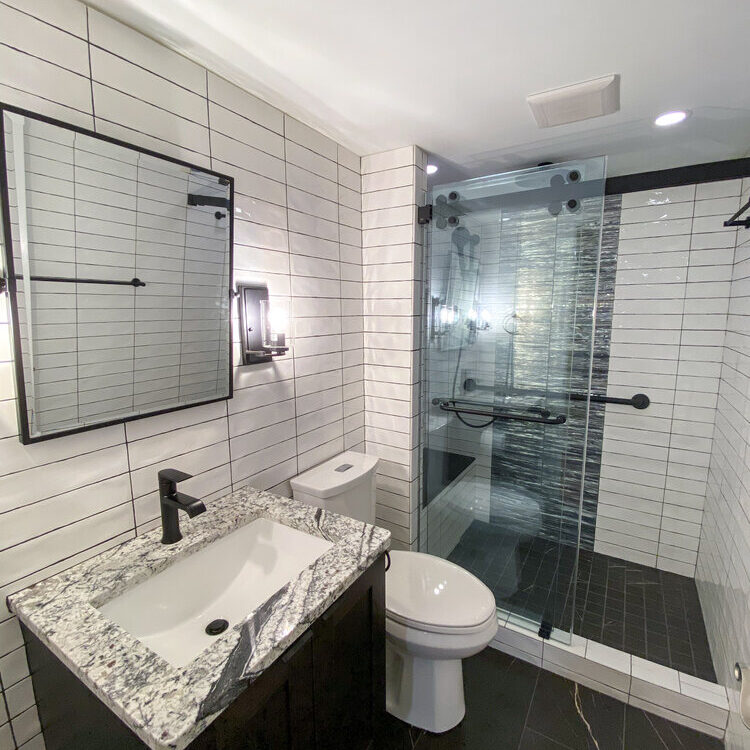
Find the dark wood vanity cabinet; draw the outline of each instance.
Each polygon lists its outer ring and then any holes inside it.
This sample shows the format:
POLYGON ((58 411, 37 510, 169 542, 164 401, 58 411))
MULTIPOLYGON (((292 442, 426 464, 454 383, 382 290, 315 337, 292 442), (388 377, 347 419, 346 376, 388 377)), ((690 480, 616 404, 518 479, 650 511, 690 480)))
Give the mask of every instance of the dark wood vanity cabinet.
MULTIPOLYGON (((363 750, 374 747, 381 731, 385 710, 385 581, 383 555, 271 666, 256 680, 189 746, 187 750, 363 750)), ((76 678, 38 639, 24 629, 35 691, 47 750, 75 750, 102 748, 109 750, 136 750, 147 746, 76 678)))

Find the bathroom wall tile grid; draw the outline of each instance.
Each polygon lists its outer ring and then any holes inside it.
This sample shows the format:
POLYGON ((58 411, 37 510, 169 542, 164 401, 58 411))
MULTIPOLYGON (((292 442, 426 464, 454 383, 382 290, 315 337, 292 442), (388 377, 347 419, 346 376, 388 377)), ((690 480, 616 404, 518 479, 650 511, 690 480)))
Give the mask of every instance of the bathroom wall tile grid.
MULTIPOLYGON (((291 306, 293 352, 271 364, 235 370, 235 397, 230 400, 28 446, 18 442, 7 310, 2 311, 0 339, 0 598, 154 526, 159 508, 154 486, 157 469, 170 464, 194 475, 183 489, 208 501, 246 483, 288 494, 289 477, 345 449, 363 449, 365 439, 360 158, 331 140, 190 61, 73 0, 0 2, 1 100, 236 177, 235 279, 268 282, 272 297, 291 306)), ((0 616, 0 749, 44 747, 18 626, 7 613, 0 616)), ((392 463, 399 467, 394 481, 403 494, 415 477, 408 449, 392 463)), ((384 337, 380 350, 390 352, 390 330, 370 334, 384 337)), ((373 167, 372 183, 390 174, 373 167)), ((408 185, 417 184, 415 156, 408 185)), ((393 238, 385 236, 372 246, 387 247, 393 238)), ((372 423, 372 441, 383 427, 372 423)), ((409 197, 402 205, 413 206, 417 198, 409 197)), ((371 229, 389 236, 394 229, 371 229)), ((414 357, 412 344, 402 350, 414 357)))
MULTIPOLYGON (((473 464, 458 477, 447 478, 444 467, 440 475, 447 487, 420 508, 419 549, 447 558, 475 518, 489 519, 490 481, 493 445, 491 428, 478 429, 467 426, 432 403, 433 398, 441 399, 464 395, 462 380, 469 375, 481 383, 483 373, 494 371, 495 346, 493 330, 477 331, 472 338, 462 325, 439 330, 433 321, 423 327, 422 360, 424 391, 421 395, 423 407, 423 429, 426 450, 443 452, 432 456, 472 456, 473 464)), ((480 256, 473 262, 465 262, 458 250, 451 227, 440 228, 432 221, 425 230, 430 251, 425 258, 423 273, 427 286, 424 292, 423 315, 427 318, 432 315, 433 300, 456 306, 463 311, 471 309, 478 299, 496 321, 500 316, 501 294, 496 271, 499 261, 497 248, 498 222, 484 221, 481 213, 461 216, 462 227, 481 239, 476 246, 480 256)), ((444 186, 430 194, 433 202, 450 191, 450 186, 444 186)))
POLYGON ((153 410, 210 398, 227 391, 227 340, 219 333, 227 326, 228 305, 215 305, 216 299, 226 302, 227 271, 226 256, 227 221, 214 219, 214 208, 186 206, 185 194, 195 192, 225 197, 227 189, 209 175, 187 174, 183 168, 34 120, 24 122, 24 148, 16 153, 16 141, 7 136, 11 219, 16 270, 21 268, 16 181, 17 164, 26 163, 25 222, 30 243, 29 264, 31 274, 125 280, 137 276, 148 288, 102 287, 35 281, 31 301, 25 302, 26 283, 17 281, 17 304, 25 364, 33 357, 33 366, 24 368, 31 432, 75 427, 143 409, 153 410), (29 339, 27 304, 33 313, 33 348, 29 339))
POLYGON ((420 366, 422 231, 416 222, 416 207, 425 202, 426 180, 425 172, 426 154, 415 146, 362 157, 362 257, 363 261, 365 445, 367 453, 380 457, 377 478, 376 522, 391 531, 393 548, 408 548, 416 542, 418 524, 420 448, 419 395, 420 366))
POLYGON ((606 406, 596 530, 595 551, 690 576, 694 574, 703 514, 729 300, 736 230, 723 227, 723 221, 740 206, 740 180, 727 181, 623 194, 608 380, 609 395, 628 397, 639 391, 650 396, 652 404, 644 412, 617 405, 606 406))
MULTIPOLYGON (((733 259, 728 317, 718 393, 718 402, 696 574, 696 580, 703 605, 711 648, 718 679, 728 689, 731 711, 726 740, 728 750, 750 750, 750 732, 742 723, 738 713, 740 684, 734 679, 733 664, 750 665, 750 628, 748 614, 750 589, 750 460, 750 231, 741 228, 737 233, 733 259)), ((750 179, 745 178, 741 190, 741 204, 750 199, 750 179)), ((749 669, 743 668, 743 678, 750 678, 749 669)))
POLYGON ((727 692, 724 687, 651 662, 579 636, 573 636, 570 645, 537 637, 514 615, 505 616, 491 645, 499 650, 572 680, 592 689, 682 725, 719 738, 724 736, 729 716, 727 692))

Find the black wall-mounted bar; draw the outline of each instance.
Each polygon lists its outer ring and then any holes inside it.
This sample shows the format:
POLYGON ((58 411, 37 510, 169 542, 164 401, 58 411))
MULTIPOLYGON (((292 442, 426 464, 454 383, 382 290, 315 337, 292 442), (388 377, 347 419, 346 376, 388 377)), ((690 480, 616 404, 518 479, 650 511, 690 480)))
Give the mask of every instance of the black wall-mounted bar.
MULTIPOLYGON (((34 281, 70 283, 131 286, 136 287, 145 287, 147 284, 136 277, 128 281, 122 280, 106 280, 69 277, 58 277, 50 276, 30 275, 29 280, 34 281)), ((4 291, 7 287, 7 283, 6 279, 0 279, 0 291, 4 291)), ((24 276, 15 276, 15 280, 23 280, 24 276)))
POLYGON ((743 227, 747 229, 750 228, 750 216, 748 216, 743 219, 738 219, 742 214, 750 209, 750 200, 742 206, 730 219, 723 222, 724 227, 743 227))
POLYGON ((640 410, 648 408, 650 401, 649 397, 645 394, 640 393, 628 398, 613 397, 604 395, 580 393, 571 393, 569 396, 571 400, 582 401, 588 400, 592 402, 601 403, 607 403, 629 405, 640 410))
MULTIPOLYGON (((598 403, 609 403, 626 405, 630 405, 637 409, 646 409, 650 404, 650 400, 648 396, 642 393, 636 394, 630 398, 611 397, 604 395, 580 393, 569 393, 568 396, 570 400, 581 401, 589 400, 598 403)), ((470 392, 475 390, 488 391, 494 391, 495 387, 479 384, 472 378, 466 378, 463 383, 463 387, 465 391, 470 392)), ((535 396, 544 398, 553 397, 561 397, 563 394, 550 393, 542 390, 519 390, 514 393, 521 396, 535 396)))
MULTIPOLYGON (((532 410, 538 412, 539 416, 533 416, 529 414, 515 413, 494 409, 481 409, 473 408, 469 405, 476 402, 469 402, 452 399, 440 399, 436 398, 431 402, 443 411, 455 413, 460 416, 464 414, 491 418, 491 422, 497 420, 531 422, 545 424, 564 424, 567 420, 566 416, 561 414, 552 418, 547 410, 532 410), (457 406, 461 403, 466 403, 468 406, 457 406)), ((486 423, 478 426, 486 426, 490 423, 486 423)))
POLYGON ((213 206, 227 208, 227 210, 230 206, 229 199, 216 196, 208 196, 197 194, 188 194, 187 199, 188 206, 213 206))

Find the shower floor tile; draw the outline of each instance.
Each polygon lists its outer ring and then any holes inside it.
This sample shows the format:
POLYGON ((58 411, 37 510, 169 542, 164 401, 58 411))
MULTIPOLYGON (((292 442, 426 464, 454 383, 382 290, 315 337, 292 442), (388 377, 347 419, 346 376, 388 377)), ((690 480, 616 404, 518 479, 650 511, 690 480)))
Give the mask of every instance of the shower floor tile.
POLYGON ((565 630, 569 629, 573 610, 573 630, 576 634, 705 680, 716 681, 697 589, 693 579, 581 549, 573 603, 575 548, 539 538, 517 545, 500 526, 474 520, 448 558, 474 573, 492 589, 500 606, 520 615, 537 620, 542 612, 546 621, 565 630))

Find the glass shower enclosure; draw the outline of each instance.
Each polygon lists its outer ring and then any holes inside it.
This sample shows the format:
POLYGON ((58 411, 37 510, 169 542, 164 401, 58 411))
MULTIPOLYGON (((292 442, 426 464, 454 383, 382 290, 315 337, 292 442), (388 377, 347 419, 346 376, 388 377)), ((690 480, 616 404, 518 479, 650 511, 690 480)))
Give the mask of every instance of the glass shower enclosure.
POLYGON ((427 197, 432 210, 426 229, 423 383, 423 476, 420 515, 420 549, 458 563, 481 579, 494 593, 500 614, 545 636, 568 640, 572 625, 581 518, 598 273, 604 198, 605 157, 539 167, 433 187, 427 197))

